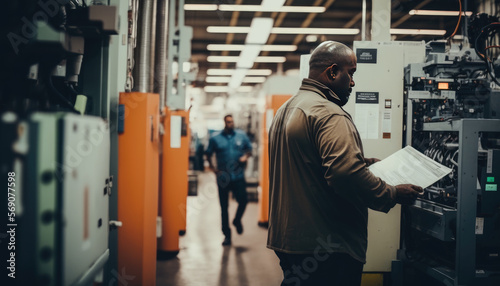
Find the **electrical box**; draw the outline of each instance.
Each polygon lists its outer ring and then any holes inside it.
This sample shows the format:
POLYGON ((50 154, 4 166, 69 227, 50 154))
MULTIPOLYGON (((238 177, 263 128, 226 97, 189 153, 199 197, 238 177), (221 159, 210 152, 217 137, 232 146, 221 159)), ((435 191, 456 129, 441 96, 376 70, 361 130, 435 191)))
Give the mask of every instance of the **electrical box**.
MULTIPOLYGON (((354 41, 354 48, 357 58, 357 70, 354 75, 354 85, 349 101, 343 108, 352 116, 362 140, 365 157, 383 159, 402 148, 403 144, 403 121, 404 99, 403 93, 404 67, 408 64, 414 62, 421 62, 425 56, 425 44, 421 42, 366 42, 354 41)), ((364 272, 391 272, 391 261, 395 259, 399 247, 400 229, 400 219, 401 205, 397 205, 387 214, 369 210, 367 262, 364 267, 364 272)))

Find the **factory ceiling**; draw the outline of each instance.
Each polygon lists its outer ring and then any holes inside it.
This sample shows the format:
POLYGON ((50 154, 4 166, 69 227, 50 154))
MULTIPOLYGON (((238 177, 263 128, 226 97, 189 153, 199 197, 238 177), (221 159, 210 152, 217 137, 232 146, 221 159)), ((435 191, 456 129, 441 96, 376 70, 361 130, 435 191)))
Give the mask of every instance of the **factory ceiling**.
MULTIPOLYGON (((202 11, 185 10, 185 25, 193 27, 192 52, 192 62, 198 62, 199 71, 194 85, 202 87, 207 85, 206 78, 208 69, 234 69, 236 63, 207 62, 207 56, 238 56, 240 51, 208 51, 207 44, 244 44, 247 33, 207 33, 207 26, 244 26, 249 27, 254 17, 271 17, 274 21, 274 27, 343 28, 356 28, 361 30, 362 22, 363 0, 286 0, 284 6, 309 6, 326 7, 324 13, 258 12, 202 11)), ((410 10, 437 10, 458 11, 461 3, 463 10, 466 6, 468 11, 476 12, 474 1, 462 2, 458 0, 392 0, 391 28, 404 29, 419 29, 446 30, 445 36, 404 34, 392 35, 394 40, 407 41, 428 41, 434 39, 442 39, 451 35, 455 29, 459 19, 457 11, 457 16, 431 16, 409 15, 410 10)), ((274 73, 299 68, 300 55, 308 53, 323 40, 332 40, 339 41, 351 46, 353 41, 361 40, 361 32, 354 35, 295 34, 271 34, 267 41, 267 45, 296 45, 297 49, 293 51, 261 51, 260 56, 283 56, 287 58, 283 64, 271 63, 255 63, 252 69, 271 69, 274 73)), ((185 0, 187 4, 215 4, 260 5, 262 0, 207 0, 203 1, 185 0)), ((371 1, 366 1, 366 31, 371 31, 371 1)), ((456 35, 462 35, 463 20, 456 35)), ((244 82, 243 85, 253 85, 244 82)), ((368 34, 366 40, 370 39, 368 34)))

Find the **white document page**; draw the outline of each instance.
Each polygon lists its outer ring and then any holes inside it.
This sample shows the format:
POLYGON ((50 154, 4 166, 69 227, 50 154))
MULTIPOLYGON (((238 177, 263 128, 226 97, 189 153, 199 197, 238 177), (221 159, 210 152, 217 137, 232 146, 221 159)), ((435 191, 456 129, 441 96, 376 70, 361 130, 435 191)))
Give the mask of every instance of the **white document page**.
POLYGON ((452 171, 453 170, 434 161, 410 146, 406 146, 406 147, 394 153, 385 159, 370 166, 369 168, 372 173, 391 185, 406 184, 413 184, 424 188, 428 187, 439 180, 452 171))
POLYGON ((360 135, 361 139, 378 139, 379 131, 379 104, 355 104, 355 116, 354 121, 360 135))

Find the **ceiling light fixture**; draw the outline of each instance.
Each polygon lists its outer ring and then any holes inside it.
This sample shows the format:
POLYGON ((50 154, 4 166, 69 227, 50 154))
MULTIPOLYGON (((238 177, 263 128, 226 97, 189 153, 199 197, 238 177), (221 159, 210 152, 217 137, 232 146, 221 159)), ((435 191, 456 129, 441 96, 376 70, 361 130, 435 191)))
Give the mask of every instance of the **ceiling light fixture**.
POLYGON ((216 4, 184 4, 184 10, 187 11, 215 11, 218 9, 218 5, 216 4))
POLYGON ((266 7, 262 5, 235 5, 223 4, 219 5, 213 4, 184 4, 184 11, 218 11, 233 12, 237 11, 242 12, 275 12, 298 13, 322 13, 326 11, 326 8, 321 6, 285 6, 273 8, 274 7, 266 7))
POLYGON ((239 92, 249 92, 253 91, 254 87, 255 86, 241 86, 236 90, 239 92))
POLYGON ((261 5, 263 8, 268 9, 279 9, 285 4, 286 0, 262 0, 261 5))
MULTIPOLYGON (((229 83, 231 79, 231 77, 227 76, 207 76, 204 80, 208 83, 229 83)), ((266 78, 265 76, 252 76, 248 77, 248 76, 243 78, 242 82, 245 83, 261 83, 265 82, 266 78)), ((235 72, 234 69, 233 72, 235 72)))
POLYGON ((246 71, 247 73, 248 69, 238 69, 231 77, 231 78, 228 84, 229 88, 235 89, 239 87, 241 84, 246 75, 246 71))
MULTIPOLYGON (((273 18, 265 18, 257 17, 252 20, 249 33, 247 35, 245 41, 245 45, 239 56, 236 66, 238 69, 232 75, 228 85, 231 88, 236 88, 241 85, 249 69, 253 67, 254 63, 257 59, 262 47, 267 41, 274 23, 273 18)), ((274 3, 266 2, 268 6, 279 7, 274 3)), ((280 0, 278 3, 284 4, 280 0)))
POLYGON ((249 33, 250 31, 250 27, 236 26, 208 26, 206 30, 207 30, 208 33, 249 33))
MULTIPOLYGON (((430 10, 410 10, 408 15, 413 15, 432 16, 457 16, 459 15, 459 11, 448 11, 430 10)), ((470 16, 474 13, 470 11, 463 11, 462 14, 464 16, 470 16)))
POLYGON ((227 86, 206 86, 205 85, 204 90, 206 93, 225 93, 229 92, 233 90, 237 92, 244 93, 250 92, 252 91, 254 87, 252 86, 242 86, 236 89, 232 89, 227 86))
POLYGON ((237 11, 242 12, 275 12, 298 13, 322 13, 326 11, 326 8, 322 6, 285 6, 278 8, 270 8, 272 7, 267 8, 260 5, 228 5, 222 4, 224 5, 219 5, 219 11, 229 11, 233 12, 237 11))
POLYGON ((306 42, 310 43, 315 42, 319 39, 318 38, 316 35, 307 35, 306 38, 306 42))
MULTIPOLYGON (((282 63, 286 61, 286 57, 282 56, 260 56, 256 58, 255 62, 264 63, 282 63)), ((208 56, 207 59, 208 62, 237 62, 239 57, 237 56, 208 56)))
POLYGON ((205 79, 206 82, 209 83, 228 83, 230 81, 231 77, 227 76, 226 77, 222 76, 207 76, 205 79))
POLYGON ((252 68, 256 59, 260 53, 261 49, 260 50, 260 46, 254 45, 246 45, 242 52, 241 52, 237 62, 236 67, 239 69, 248 69, 252 68))
MULTIPOLYGON (((213 76, 217 75, 222 76, 227 75, 231 75, 237 70, 233 69, 208 69, 207 71, 207 75, 209 76, 213 76)), ((268 76, 272 74, 272 70, 270 69, 252 69, 248 70, 247 75, 254 76, 268 76)))
POLYGON ((266 43, 269 37, 274 22, 272 18, 266 18, 256 17, 251 21, 250 31, 247 36, 245 40, 245 44, 262 45, 266 43))
MULTIPOLYGON (((229 44, 208 44, 207 46, 207 50, 212 51, 242 51, 245 45, 229 44)), ((292 52, 297 50, 297 45, 262 45, 261 48, 262 51, 275 51, 292 52)))
MULTIPOLYGON (((359 34, 360 30, 356 28, 317 28, 283 27, 275 27, 271 29, 271 34, 312 34, 335 35, 355 35, 359 34)), ((207 26, 207 32, 212 33, 250 33, 250 27, 232 26, 207 26)))
POLYGON ((445 34, 447 30, 439 30, 419 29, 401 29, 391 28, 390 30, 390 34, 397 35, 437 35, 441 36, 445 34))

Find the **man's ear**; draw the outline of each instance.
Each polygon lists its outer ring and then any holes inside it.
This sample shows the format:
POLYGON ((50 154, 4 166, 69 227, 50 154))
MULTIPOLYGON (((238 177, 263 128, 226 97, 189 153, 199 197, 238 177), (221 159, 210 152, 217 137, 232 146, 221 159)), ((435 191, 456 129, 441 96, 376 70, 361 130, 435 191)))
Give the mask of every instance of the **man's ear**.
POLYGON ((337 64, 334 64, 330 66, 330 71, 329 75, 332 80, 336 78, 337 72, 338 74, 339 69, 337 64))

